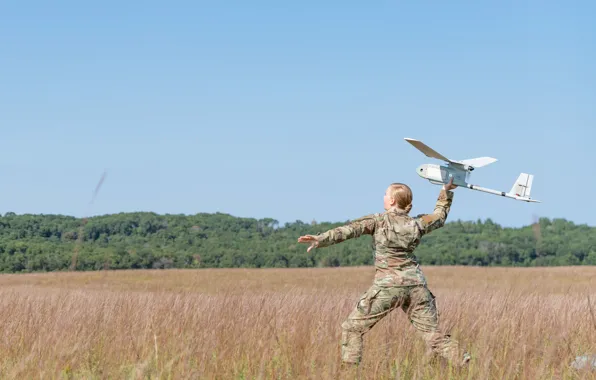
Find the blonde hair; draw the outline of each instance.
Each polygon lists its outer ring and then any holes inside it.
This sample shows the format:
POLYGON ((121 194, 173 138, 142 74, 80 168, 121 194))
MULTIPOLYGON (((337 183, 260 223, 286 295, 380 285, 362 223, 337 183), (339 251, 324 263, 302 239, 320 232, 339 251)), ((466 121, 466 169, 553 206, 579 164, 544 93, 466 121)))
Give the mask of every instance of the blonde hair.
POLYGON ((407 214, 411 210, 413 197, 411 189, 407 185, 400 183, 392 183, 389 187, 389 195, 396 200, 397 206, 401 209, 405 210, 407 214))

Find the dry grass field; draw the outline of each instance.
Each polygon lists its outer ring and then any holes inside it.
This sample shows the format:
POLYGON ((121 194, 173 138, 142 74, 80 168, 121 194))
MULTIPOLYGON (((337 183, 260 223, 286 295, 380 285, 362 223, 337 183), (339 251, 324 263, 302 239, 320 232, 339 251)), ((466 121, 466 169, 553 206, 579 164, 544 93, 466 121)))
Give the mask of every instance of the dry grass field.
POLYGON ((596 371, 585 373, 577 372, 568 366, 578 354, 596 353, 596 315, 592 314, 588 299, 596 313, 596 267, 517 268, 424 267, 429 285, 437 297, 442 325, 467 346, 473 358, 468 369, 458 372, 441 363, 425 364, 425 347, 401 311, 396 309, 365 336, 364 358, 358 372, 340 372, 339 351, 340 325, 360 295, 370 284, 373 274, 372 267, 355 268, 122 271, 12 275, 0 275, 0 379, 326 379, 349 378, 376 379, 554 379, 595 378, 596 371))

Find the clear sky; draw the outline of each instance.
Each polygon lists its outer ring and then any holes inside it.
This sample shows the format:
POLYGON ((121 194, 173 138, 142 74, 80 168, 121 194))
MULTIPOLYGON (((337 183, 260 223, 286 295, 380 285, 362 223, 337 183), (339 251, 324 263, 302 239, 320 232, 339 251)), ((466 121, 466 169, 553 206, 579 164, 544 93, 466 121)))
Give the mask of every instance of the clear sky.
POLYGON ((271 217, 281 221, 342 221, 382 210, 382 196, 388 184, 395 181, 410 183, 414 192, 413 213, 431 212, 440 188, 418 177, 414 168, 423 163, 442 163, 424 156, 402 139, 406 137, 418 138, 446 156, 459 159, 490 155, 500 161, 472 173, 472 183, 507 192, 521 171, 535 174, 533 196, 544 203, 532 204, 458 188, 449 220, 491 219, 508 227, 531 224, 534 215, 596 225, 594 157, 596 134, 596 3, 589 1, 452 1, 448 2, 390 1, 199 2, 195 1, 25 1, 0 2, 0 163, 1 189, 0 212, 88 215, 135 211, 190 214, 217 211, 245 217, 271 217), (108 173, 92 207, 88 204, 104 169, 108 173))

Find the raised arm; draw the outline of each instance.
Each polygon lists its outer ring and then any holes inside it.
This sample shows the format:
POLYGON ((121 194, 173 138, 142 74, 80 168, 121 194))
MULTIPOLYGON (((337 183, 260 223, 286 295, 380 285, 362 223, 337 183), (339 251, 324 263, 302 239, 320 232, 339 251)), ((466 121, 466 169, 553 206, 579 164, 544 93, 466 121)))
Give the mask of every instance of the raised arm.
POLYGON ((349 239, 356 238, 364 234, 372 235, 374 233, 376 224, 375 218, 375 214, 360 218, 345 225, 327 231, 318 235, 309 235, 301 236, 297 241, 301 243, 312 243, 308 250, 309 251, 313 248, 320 248, 325 247, 342 242, 349 239))
POLYGON ((425 214, 419 215, 415 218, 423 235, 444 226, 450 210, 454 193, 450 190, 457 187, 453 185, 451 180, 448 185, 444 185, 439 194, 434 210, 432 214, 425 214))

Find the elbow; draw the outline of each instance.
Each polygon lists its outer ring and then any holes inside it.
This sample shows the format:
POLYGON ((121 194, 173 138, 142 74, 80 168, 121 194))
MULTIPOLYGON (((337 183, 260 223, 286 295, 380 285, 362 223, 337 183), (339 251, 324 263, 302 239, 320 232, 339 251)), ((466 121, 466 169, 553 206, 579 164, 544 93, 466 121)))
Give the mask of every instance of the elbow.
POLYGON ((434 209, 434 214, 440 219, 444 220, 447 218, 449 210, 442 207, 441 207, 434 209))
POLYGON ((445 219, 441 218, 439 218, 435 220, 434 225, 434 229, 442 228, 445 224, 445 219))
POLYGON ((448 214, 446 213, 440 213, 438 216, 437 220, 436 222, 439 227, 443 227, 445 225, 447 218, 448 214))

